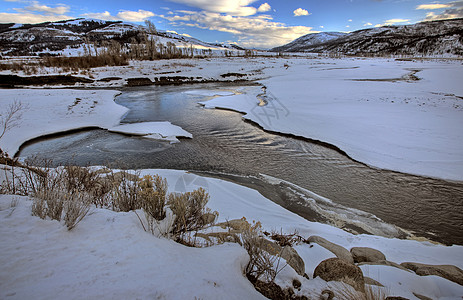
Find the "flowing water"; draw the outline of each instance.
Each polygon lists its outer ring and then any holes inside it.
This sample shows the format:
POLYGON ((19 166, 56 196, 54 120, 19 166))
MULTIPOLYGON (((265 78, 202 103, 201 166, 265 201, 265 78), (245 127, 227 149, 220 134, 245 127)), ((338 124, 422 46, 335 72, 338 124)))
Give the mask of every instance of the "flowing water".
POLYGON ((403 232, 387 224, 393 224, 417 235, 448 244, 463 244, 463 183, 446 181, 375 169, 354 161, 332 147, 302 139, 266 132, 254 125, 244 121, 239 113, 223 110, 204 108, 197 103, 211 98, 186 92, 199 89, 229 91, 245 90, 252 87, 217 84, 205 84, 192 86, 142 87, 124 89, 116 102, 131 109, 122 122, 127 123, 151 121, 169 121, 193 134, 193 139, 181 139, 180 143, 175 144, 113 133, 98 129, 78 131, 35 140, 28 143, 21 149, 20 157, 38 154, 53 159, 55 164, 72 163, 83 165, 107 165, 132 169, 151 168, 164 168, 192 170, 204 175, 218 177, 255 188, 270 199, 310 220, 326 222, 352 231, 403 237, 403 232))

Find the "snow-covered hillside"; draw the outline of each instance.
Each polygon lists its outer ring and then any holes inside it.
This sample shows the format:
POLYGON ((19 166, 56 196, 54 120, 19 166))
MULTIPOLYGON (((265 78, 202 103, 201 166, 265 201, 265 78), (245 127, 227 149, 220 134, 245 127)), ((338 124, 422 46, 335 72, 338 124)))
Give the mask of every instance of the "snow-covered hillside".
MULTIPOLYGON (((93 19, 78 19, 73 20, 54 22, 49 22, 37 24, 0 24, 0 54, 5 55, 36 55, 41 53, 56 54, 64 54, 70 56, 78 55, 84 53, 82 46, 85 44, 93 46, 96 45, 100 46, 104 41, 115 40, 122 44, 131 42, 135 40, 140 41, 141 37, 144 33, 144 28, 135 24, 119 21, 108 21, 93 19)), ((197 49, 225 50, 236 49, 231 45, 219 45, 206 43, 191 37, 178 34, 174 32, 165 32, 159 31, 151 36, 165 44, 169 42, 174 44, 178 47, 193 47, 197 49)))
POLYGON ((444 20, 418 23, 413 25, 397 26, 387 26, 356 31, 342 36, 336 39, 325 40, 321 39, 318 43, 312 39, 312 35, 306 35, 286 45, 271 49, 274 51, 301 52, 330 53, 339 53, 356 55, 361 54, 391 55, 406 55, 429 56, 443 55, 446 56, 459 56, 463 55, 463 19, 452 19, 450 20, 444 20))
POLYGON ((290 52, 294 52, 301 51, 300 48, 305 47, 322 44, 330 41, 336 39, 343 37, 348 34, 340 32, 324 32, 320 33, 307 34, 285 45, 273 48, 272 51, 279 52, 279 51, 290 52))

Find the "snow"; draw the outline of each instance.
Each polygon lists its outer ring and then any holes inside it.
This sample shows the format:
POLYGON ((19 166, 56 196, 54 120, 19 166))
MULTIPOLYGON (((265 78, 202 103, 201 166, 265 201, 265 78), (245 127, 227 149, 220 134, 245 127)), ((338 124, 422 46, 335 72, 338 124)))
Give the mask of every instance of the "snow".
POLYGON ((0 140, 0 148, 12 156, 18 151, 20 146, 25 142, 41 136, 78 129, 95 127, 119 132, 128 133, 132 132, 137 135, 145 135, 149 138, 163 139, 175 142, 175 136, 193 137, 188 133, 179 127, 166 122, 155 123, 129 124, 118 126, 122 117, 127 113, 128 109, 114 102, 114 97, 120 92, 109 90, 82 90, 60 89, 0 89, 0 114, 4 114, 8 109, 9 105, 16 101, 21 103, 23 108, 17 115, 20 119, 11 124, 15 126, 8 130, 0 140))
MULTIPOLYGON (((25 197, 0 195, 0 233, 2 237, 0 263, 0 298, 17 299, 99 298, 104 299, 148 298, 185 299, 257 299, 262 298, 245 278, 242 271, 248 260, 246 252, 236 244, 226 244, 200 249, 186 247, 145 232, 134 212, 125 213, 93 208, 88 216, 71 231, 55 221, 43 220, 30 215, 31 201, 25 197), (17 204, 11 205, 13 199, 17 199, 17 204)), ((291 233, 296 229, 301 236, 319 235, 348 249, 357 246, 371 247, 382 251, 388 260, 396 262, 411 261, 433 264, 452 264, 463 268, 463 246, 446 246, 410 240, 389 239, 370 235, 353 235, 332 226, 308 221, 288 211, 262 196, 257 191, 222 180, 202 177, 184 171, 172 170, 142 170, 140 175, 157 174, 167 179, 170 192, 184 192, 203 187, 211 196, 208 207, 219 212, 218 222, 244 217, 249 221, 261 221, 264 230, 291 233)), ((391 267, 379 266, 362 266, 365 275, 381 282, 387 294, 415 299, 412 291, 435 299, 448 299, 459 297, 463 294, 463 287, 457 284, 436 276, 420 276, 391 267)), ((295 248, 304 260, 307 274, 311 277, 314 269, 319 262, 334 255, 318 245, 299 244, 295 248)), ((303 284, 302 292, 316 298, 327 285, 321 278, 306 280, 287 266, 276 279, 280 284, 297 277, 303 284)))
POLYGON ((463 94, 463 87, 458 80, 463 77, 463 69, 458 63, 400 62, 377 59, 367 60, 346 60, 324 60, 318 64, 311 61, 290 62, 288 69, 285 73, 279 72, 267 79, 258 81, 265 86, 268 105, 259 107, 256 96, 263 91, 256 89, 245 94, 218 98, 202 103, 209 108, 217 107, 226 108, 246 113, 244 117, 257 123, 267 130, 300 136, 329 143, 338 147, 354 159, 375 167, 408 173, 452 180, 463 180, 463 132, 454 129, 463 127, 463 107, 461 101, 463 94), (424 70, 415 74, 422 80, 410 82, 400 78, 413 70, 424 70))
POLYGON ((167 140, 171 142, 178 142, 177 137, 182 137, 193 138, 192 134, 191 134, 180 127, 172 124, 166 120, 165 122, 145 122, 129 124, 124 124, 109 128, 108 130, 112 132, 122 133, 126 134, 135 135, 139 135, 148 138, 164 140, 167 140))

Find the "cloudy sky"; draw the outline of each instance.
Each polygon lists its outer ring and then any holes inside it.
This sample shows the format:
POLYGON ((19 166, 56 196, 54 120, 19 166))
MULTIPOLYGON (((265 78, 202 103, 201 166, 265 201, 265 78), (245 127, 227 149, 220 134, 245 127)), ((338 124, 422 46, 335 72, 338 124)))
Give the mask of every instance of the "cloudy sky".
POLYGON ((159 30, 167 30, 191 36, 207 42, 235 42, 246 47, 267 48, 284 44, 308 33, 334 31, 341 31, 345 32, 385 25, 399 25, 412 24, 426 20, 430 20, 463 17, 463 0, 455 1, 381 0, 128 0, 16 0, 0 0, 0 23, 35 23, 83 17, 110 20, 120 20, 136 23, 143 23, 145 19, 152 21, 159 30))

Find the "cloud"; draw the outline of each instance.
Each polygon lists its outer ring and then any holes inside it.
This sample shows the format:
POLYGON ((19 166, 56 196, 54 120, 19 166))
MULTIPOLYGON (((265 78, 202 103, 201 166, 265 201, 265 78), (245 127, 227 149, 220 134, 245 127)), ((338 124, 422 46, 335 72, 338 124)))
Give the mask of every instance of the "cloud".
POLYGON ((112 16, 108 11, 106 11, 102 13, 87 13, 80 15, 87 18, 89 18, 105 20, 109 21, 116 20, 116 17, 112 16))
POLYGON ((205 11, 185 14, 176 11, 177 15, 173 16, 167 15, 159 15, 157 16, 170 21, 172 26, 186 26, 209 30, 224 32, 235 35, 239 44, 246 47, 270 48, 276 46, 282 45, 291 41, 303 35, 314 32, 311 27, 301 26, 289 26, 283 23, 273 21, 271 16, 265 15, 260 15, 249 17, 225 15, 218 13, 205 11))
POLYGON ((373 24, 369 22, 366 23, 362 25, 366 27, 367 26, 372 26, 373 24))
POLYGON ((51 22, 63 20, 68 19, 72 19, 74 18, 65 14, 70 10, 69 6, 61 4, 55 7, 51 7, 46 5, 42 5, 37 1, 33 1, 15 0, 10 2, 14 2, 28 4, 28 6, 21 8, 13 8, 17 13, 0 13, 0 23, 18 23, 29 24, 47 22, 51 22))
POLYGON ((297 9, 293 11, 295 17, 296 16, 304 16, 309 15, 309 12, 307 10, 300 8, 297 9))
POLYGON ((254 7, 248 6, 258 0, 216 0, 212 1, 208 0, 170 0, 168 1, 184 4, 193 7, 199 8, 203 10, 208 12, 225 13, 234 16, 250 16, 256 14, 258 10, 254 7))
POLYGON ((419 10, 432 10, 446 8, 451 7, 451 5, 449 4, 442 4, 436 3, 434 4, 422 4, 417 6, 416 9, 419 10))
POLYGON ((387 20, 382 24, 377 24, 373 27, 377 27, 388 26, 393 25, 399 23, 404 23, 410 21, 409 19, 400 19, 396 18, 398 19, 391 19, 387 20))
POLYGON ((120 11, 117 15, 118 18, 125 21, 136 22, 141 22, 150 17, 154 16, 154 13, 150 11, 147 11, 139 9, 138 11, 120 11))
POLYGON ((437 14, 433 12, 429 12, 424 20, 425 21, 441 20, 445 19, 462 18, 463 18, 463 1, 462 0, 458 1, 449 2, 447 7, 442 13, 437 14))
POLYGON ((133 22, 142 22, 146 19, 155 16, 154 12, 142 10, 141 9, 137 11, 130 11, 122 10, 124 11, 119 11, 116 16, 111 15, 108 11, 107 11, 100 13, 89 13, 81 14, 81 16, 88 18, 92 18, 110 21, 115 20, 119 20, 133 22))
POLYGON ((267 3, 263 3, 262 6, 261 4, 257 10, 259 12, 266 12, 271 10, 271 6, 267 3))
POLYGON ((0 13, 0 23, 11 23, 30 24, 59 21, 64 20, 73 19, 73 17, 65 15, 45 15, 30 13, 0 13))
POLYGON ((58 15, 62 15, 70 11, 69 6, 65 5, 61 5, 53 8, 45 5, 40 5, 38 1, 33 1, 32 0, 31 5, 27 6, 22 9, 15 9, 16 11, 21 12, 41 12, 45 13, 58 15))

